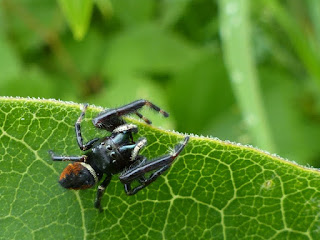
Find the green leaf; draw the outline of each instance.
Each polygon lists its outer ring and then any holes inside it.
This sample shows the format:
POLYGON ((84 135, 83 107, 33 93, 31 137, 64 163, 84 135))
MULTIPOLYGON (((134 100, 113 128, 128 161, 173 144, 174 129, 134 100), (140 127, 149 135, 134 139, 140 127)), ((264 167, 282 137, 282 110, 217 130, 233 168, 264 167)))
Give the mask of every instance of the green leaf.
POLYGON ((0 31, 0 49, 1 53, 0 60, 0 68, 2 69, 2 73, 0 76, 0 83, 5 82, 6 79, 17 77, 21 71, 22 67, 21 68, 21 63, 14 52, 14 50, 10 45, 8 41, 6 41, 4 37, 0 31))
POLYGON ((105 18, 108 19, 113 15, 113 8, 111 3, 110 0, 96 0, 94 1, 100 11, 105 18))
POLYGON ((107 46, 106 52, 107 52, 103 68, 104 76, 113 77, 121 75, 139 75, 148 73, 159 74, 171 74, 183 68, 198 54, 197 49, 184 41, 177 35, 158 28, 158 26, 149 22, 148 24, 142 24, 131 29, 130 28, 118 34, 113 36, 107 46))
MULTIPOLYGON (((59 175, 67 163, 51 161, 47 151, 51 149, 58 154, 73 155, 81 154, 75 141, 74 124, 79 115, 81 105, 72 103, 49 100, 7 98, 1 97, 0 105, 0 239, 185 239, 319 239, 320 174, 318 170, 303 167, 253 148, 209 138, 193 136, 183 153, 174 163, 169 171, 145 189, 133 196, 128 196, 124 193, 122 185, 115 175, 101 203, 105 210, 101 213, 92 207, 96 189, 73 191, 62 189, 57 182, 59 175)), ((180 134, 158 129, 130 119, 139 126, 140 134, 147 137, 149 145, 143 154, 150 158, 162 155, 184 137, 180 134)), ((101 108, 90 106, 82 127, 86 140, 105 134, 93 128, 90 119, 102 110, 101 108)))
POLYGON ((83 38, 87 31, 90 22, 92 11, 93 5, 93 1, 91 0, 59 0, 60 7, 61 7, 68 21, 74 35, 75 39, 79 40, 83 39, 83 38))
POLYGON ((157 10, 156 5, 157 7, 157 3, 156 1, 144 0, 140 0, 138 5, 136 0, 110 0, 113 10, 114 8, 115 17, 118 18, 123 25, 130 28, 135 27, 143 23, 145 23, 153 21, 155 13, 157 10))

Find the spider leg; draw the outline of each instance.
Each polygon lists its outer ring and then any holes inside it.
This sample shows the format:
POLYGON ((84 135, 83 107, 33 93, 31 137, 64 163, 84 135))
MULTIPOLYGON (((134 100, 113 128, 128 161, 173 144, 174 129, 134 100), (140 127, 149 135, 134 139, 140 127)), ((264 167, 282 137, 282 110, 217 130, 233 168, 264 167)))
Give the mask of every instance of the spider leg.
POLYGON ((145 147, 146 143, 147 145, 147 141, 146 138, 140 138, 136 144, 136 145, 133 150, 131 156, 130 161, 134 161, 136 160, 139 153, 142 148, 145 147))
POLYGON ((143 183, 147 180, 146 179, 144 175, 142 176, 138 179, 138 180, 140 184, 145 184, 143 183))
POLYGON ((50 150, 49 153, 53 161, 70 161, 81 162, 85 162, 87 158, 87 156, 86 155, 78 156, 57 156, 53 153, 54 152, 50 150))
POLYGON ((85 151, 91 148, 92 148, 93 144, 99 140, 99 138, 94 138, 96 139, 91 140, 87 143, 85 144, 83 143, 83 139, 81 131, 81 127, 80 124, 85 115, 86 110, 88 106, 87 102, 83 107, 83 110, 80 115, 78 119, 75 124, 75 129, 77 141, 78 144, 80 149, 83 151, 85 151))
POLYGON ((125 124, 121 125, 115 128, 112 132, 112 134, 115 134, 128 132, 137 133, 138 131, 138 127, 136 125, 132 124, 125 124))
POLYGON ((102 197, 104 193, 106 188, 109 184, 111 180, 112 176, 113 175, 107 175, 103 182, 99 185, 97 189, 97 193, 96 198, 94 204, 95 208, 97 208, 101 211, 100 212, 102 211, 101 204, 102 197))
POLYGON ((133 138, 132 133, 137 133, 138 131, 138 127, 136 125, 132 124, 124 124, 122 125, 121 125, 117 127, 112 131, 112 135, 115 135, 121 133, 124 135, 126 135, 127 132, 129 132, 129 135, 128 135, 132 143, 134 143, 134 142, 133 138))
POLYGON ((148 119, 143 117, 140 113, 136 112, 144 106, 147 106, 156 111, 160 113, 165 117, 167 117, 170 115, 168 113, 161 109, 157 106, 147 100, 141 99, 128 104, 118 108, 113 109, 109 109, 104 112, 103 112, 93 119, 93 123, 96 127, 105 129, 109 131, 113 131, 116 127, 125 123, 121 118, 121 116, 122 116, 134 113, 138 115, 141 118, 148 124, 152 123, 148 119))
POLYGON ((141 113, 137 112, 134 113, 145 122, 150 125, 153 123, 148 119, 149 118, 144 117, 141 113))
POLYGON ((138 186, 133 189, 131 189, 131 183, 124 184, 125 190, 125 191, 127 194, 128 195, 133 195, 137 193, 140 190, 144 188, 150 184, 154 181, 164 172, 168 169, 169 169, 171 165, 167 165, 156 171, 151 175, 148 179, 144 178, 144 176, 138 178, 138 180, 141 185, 138 186))
POLYGON ((133 168, 128 171, 124 173, 120 176, 120 180, 124 185, 125 191, 128 195, 132 195, 136 193, 154 181, 165 171, 169 168, 174 160, 181 152, 189 141, 189 136, 187 136, 182 143, 178 144, 175 148, 174 152, 170 154, 165 155, 153 160, 139 164, 133 168), (131 184, 134 180, 138 180, 141 184, 133 189, 131 189, 131 184), (147 179, 144 178, 144 174, 155 170, 147 179))

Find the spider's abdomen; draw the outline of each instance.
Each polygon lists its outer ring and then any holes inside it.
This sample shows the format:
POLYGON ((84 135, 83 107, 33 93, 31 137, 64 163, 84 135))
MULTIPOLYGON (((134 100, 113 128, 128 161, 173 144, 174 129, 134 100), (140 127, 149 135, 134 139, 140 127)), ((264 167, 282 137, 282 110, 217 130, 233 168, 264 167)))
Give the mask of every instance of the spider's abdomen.
POLYGON ((91 166, 85 163, 75 162, 76 163, 69 164, 60 175, 59 184, 60 182, 61 186, 65 188, 78 190, 79 189, 86 189, 91 187, 97 183, 99 179, 96 173, 92 168, 91 166))

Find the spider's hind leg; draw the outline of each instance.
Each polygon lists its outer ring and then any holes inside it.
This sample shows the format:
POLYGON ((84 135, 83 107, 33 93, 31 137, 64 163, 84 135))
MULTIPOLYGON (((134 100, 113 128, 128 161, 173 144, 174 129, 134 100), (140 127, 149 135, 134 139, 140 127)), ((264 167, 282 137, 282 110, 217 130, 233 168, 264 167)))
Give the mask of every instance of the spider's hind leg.
POLYGON ((87 158, 87 156, 86 155, 78 156, 58 156, 53 153, 54 152, 50 150, 49 153, 53 161, 68 161, 81 162, 85 162, 87 158))
POLYGON ((99 209, 101 213, 102 210, 101 205, 101 203, 102 197, 106 189, 106 188, 109 184, 111 180, 112 176, 113 175, 107 175, 103 182, 98 186, 96 198, 94 204, 95 208, 99 209))
POLYGON ((189 141, 189 135, 184 140, 184 141, 176 146, 174 151, 170 154, 165 155, 155 159, 148 162, 144 162, 143 164, 139 164, 128 171, 124 173, 120 176, 120 180, 124 185, 125 191, 128 195, 132 195, 136 193, 140 190, 144 188, 154 181, 164 172, 169 168, 174 160, 181 152, 189 141), (135 180, 137 180, 142 184, 132 189, 131 188, 131 184, 135 180), (154 171, 148 178, 144 178, 144 174, 154 171))

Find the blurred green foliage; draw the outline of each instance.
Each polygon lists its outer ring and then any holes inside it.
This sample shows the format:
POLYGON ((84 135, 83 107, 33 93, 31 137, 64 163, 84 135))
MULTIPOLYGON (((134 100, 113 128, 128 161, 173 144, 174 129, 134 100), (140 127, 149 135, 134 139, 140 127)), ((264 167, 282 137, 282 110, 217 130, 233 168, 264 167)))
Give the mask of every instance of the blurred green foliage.
MULTIPOLYGON (((225 61, 220 34, 223 30, 219 21, 219 1, 203 0, 142 0, 138 1, 126 0, 94 1, 93 7, 90 1, 85 0, 84 6, 63 6, 63 1, 23 0, 0 0, 0 95, 11 96, 54 98, 79 102, 86 102, 107 107, 119 106, 135 99, 146 98, 154 102, 172 114, 168 120, 159 118, 154 124, 182 132, 213 136, 226 140, 256 145, 249 133, 234 93, 225 61)), ((250 8, 247 14, 250 19, 250 50, 254 55, 255 68, 259 82, 266 119, 270 126, 270 130, 277 154, 303 164, 308 164, 320 167, 320 151, 318 141, 320 134, 320 2, 316 0, 305 1, 301 0, 280 1, 272 0, 250 1, 250 8)))

